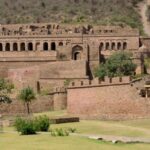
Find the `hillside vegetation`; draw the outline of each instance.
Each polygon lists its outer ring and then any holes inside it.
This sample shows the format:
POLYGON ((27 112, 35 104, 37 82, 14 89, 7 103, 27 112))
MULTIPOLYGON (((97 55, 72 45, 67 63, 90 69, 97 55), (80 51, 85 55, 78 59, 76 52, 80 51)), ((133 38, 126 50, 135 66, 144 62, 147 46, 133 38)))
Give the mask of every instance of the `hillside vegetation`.
POLYGON ((101 24, 106 25, 104 24, 120 25, 125 24, 142 29, 142 24, 140 20, 140 16, 136 8, 138 3, 144 0, 0 0, 0 22, 1 24, 12 23, 21 23, 44 22, 50 22, 73 23, 87 23, 101 24))

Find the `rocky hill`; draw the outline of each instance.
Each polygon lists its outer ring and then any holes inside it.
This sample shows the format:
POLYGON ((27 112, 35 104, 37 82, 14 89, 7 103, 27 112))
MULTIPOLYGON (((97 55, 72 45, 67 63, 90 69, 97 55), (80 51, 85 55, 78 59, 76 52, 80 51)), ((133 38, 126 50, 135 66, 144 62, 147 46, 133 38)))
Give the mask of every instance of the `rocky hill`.
POLYGON ((132 27, 138 27, 142 32, 142 24, 140 19, 140 15, 137 10, 137 4, 144 0, 0 0, 0 22, 1 24, 12 23, 20 23, 43 22, 50 22, 73 23, 87 23, 102 24, 121 25, 126 24, 131 26, 132 27))

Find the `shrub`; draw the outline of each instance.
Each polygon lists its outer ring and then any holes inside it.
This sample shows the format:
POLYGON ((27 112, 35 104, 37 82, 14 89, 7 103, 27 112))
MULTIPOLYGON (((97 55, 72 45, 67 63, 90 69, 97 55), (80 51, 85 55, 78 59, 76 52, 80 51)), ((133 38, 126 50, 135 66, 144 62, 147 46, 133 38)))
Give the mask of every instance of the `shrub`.
POLYGON ((20 131, 22 135, 29 135, 36 134, 36 130, 34 126, 34 122, 31 120, 19 118, 17 118, 15 122, 15 127, 19 133, 20 131))
POLYGON ((71 133, 75 133, 76 132, 76 128, 68 128, 68 131, 71 133))
POLYGON ((52 130, 51 132, 51 136, 69 136, 69 132, 67 130, 60 128, 58 129, 52 130))
POLYGON ((50 124, 49 119, 45 114, 44 116, 40 116, 35 118, 34 122, 36 130, 37 131, 42 131, 47 132, 49 128, 50 124))

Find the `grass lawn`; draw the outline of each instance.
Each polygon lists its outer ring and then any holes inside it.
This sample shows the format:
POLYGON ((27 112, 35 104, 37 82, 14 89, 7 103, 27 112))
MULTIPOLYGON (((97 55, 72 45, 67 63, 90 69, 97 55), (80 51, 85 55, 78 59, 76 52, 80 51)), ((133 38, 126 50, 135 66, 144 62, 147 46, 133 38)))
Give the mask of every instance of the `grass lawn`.
MULTIPOLYGON (((150 125, 150 120, 145 121, 145 123, 149 123, 149 124, 143 124, 142 126, 142 123, 137 124, 137 127, 135 122, 134 120, 133 122, 134 124, 132 125, 132 121, 124 122, 120 122, 100 121, 82 121, 79 123, 71 123, 65 124, 51 125, 52 129, 55 128, 67 128, 71 127, 72 128, 76 128, 78 133, 91 134, 98 134, 109 135, 124 136, 139 137, 143 137, 150 138, 150 125), (140 124, 141 126, 138 125, 140 124)), ((142 122, 142 120, 137 120, 137 122, 142 122)))
MULTIPOLYGON (((10 127, 12 128, 4 128, 4 131, 8 131, 8 133, 4 133, 0 134, 0 149, 7 150, 61 150, 98 150, 96 149, 105 150, 142 150, 140 149, 146 150, 150 150, 150 144, 114 144, 107 142, 102 142, 94 140, 89 139, 85 137, 72 136, 64 137, 53 137, 48 133, 43 133, 35 135, 29 136, 22 136, 20 135, 16 132, 14 132, 14 128, 10 127)), ((150 138, 150 119, 143 119, 143 120, 121 121, 92 121, 82 120, 78 123, 74 123, 60 124, 55 125, 55 124, 51 125, 51 129, 60 128, 75 128, 77 129, 77 133, 84 134, 95 134, 107 135, 122 136, 141 137, 150 138)), ((62 111, 58 112, 49 112, 37 114, 34 115, 36 116, 45 114, 49 116, 50 118, 63 116, 67 116, 67 115, 66 111, 62 111)))
POLYGON ((96 149, 103 150, 139 150, 143 149, 144 150, 148 150, 150 149, 150 145, 146 144, 116 144, 101 142, 95 140, 91 140, 86 138, 73 136, 63 137, 51 137, 50 134, 43 134, 28 136, 21 136, 17 133, 3 133, 5 134, 0 134, 0 148, 3 150, 61 150, 98 150, 96 149))

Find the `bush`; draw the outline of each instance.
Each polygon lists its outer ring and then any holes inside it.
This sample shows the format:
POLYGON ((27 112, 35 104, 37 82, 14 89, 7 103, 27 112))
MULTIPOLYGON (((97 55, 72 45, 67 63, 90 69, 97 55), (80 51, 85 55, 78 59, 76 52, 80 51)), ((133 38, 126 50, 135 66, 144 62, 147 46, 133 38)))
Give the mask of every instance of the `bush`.
POLYGON ((38 117, 34 118, 36 119, 27 119, 17 118, 14 125, 17 131, 20 132, 21 132, 22 135, 27 135, 36 134, 37 131, 42 131, 47 132, 49 128, 50 124, 49 122, 49 118, 46 116, 40 116, 38 117))
POLYGON ((75 133, 76 132, 76 128, 68 128, 68 131, 71 133, 75 133))
POLYGON ((19 118, 17 118, 15 122, 15 126, 18 132, 21 132, 22 135, 29 135, 36 134, 36 130, 34 126, 34 122, 31 120, 19 118))
POLYGON ((45 114, 44 116, 40 116, 35 118, 34 122, 36 130, 37 131, 42 131, 47 132, 49 128, 50 124, 49 119, 45 114))
POLYGON ((69 136, 69 132, 67 130, 60 128, 61 129, 56 129, 51 131, 51 136, 69 136))

